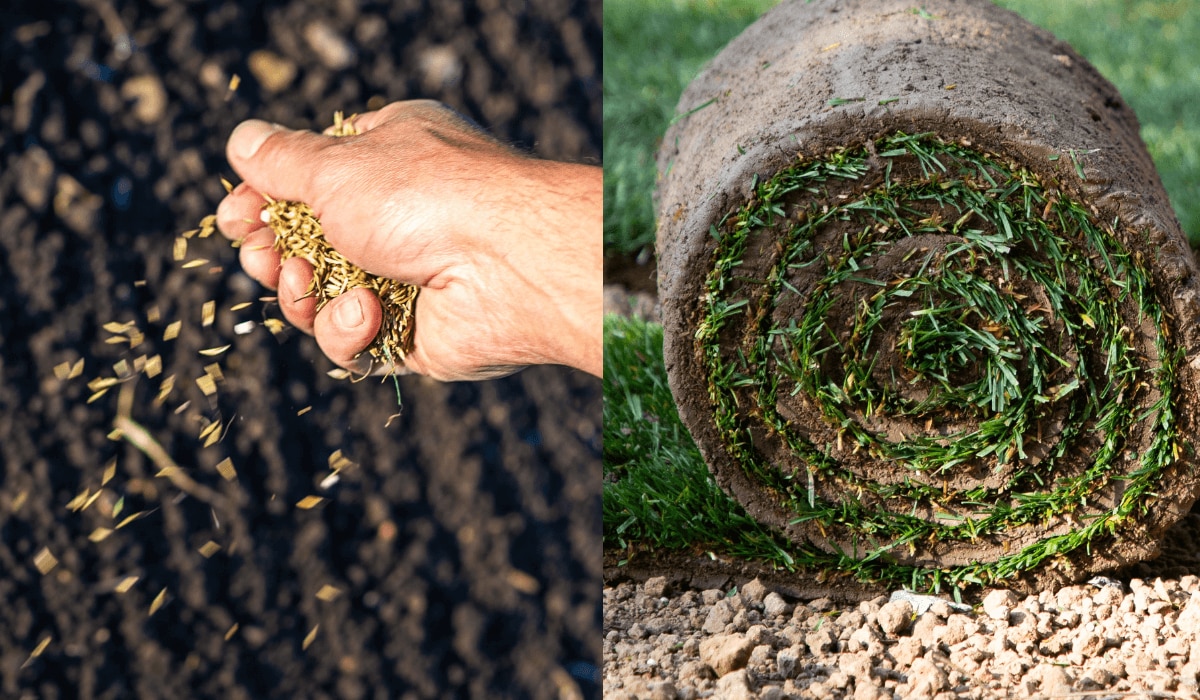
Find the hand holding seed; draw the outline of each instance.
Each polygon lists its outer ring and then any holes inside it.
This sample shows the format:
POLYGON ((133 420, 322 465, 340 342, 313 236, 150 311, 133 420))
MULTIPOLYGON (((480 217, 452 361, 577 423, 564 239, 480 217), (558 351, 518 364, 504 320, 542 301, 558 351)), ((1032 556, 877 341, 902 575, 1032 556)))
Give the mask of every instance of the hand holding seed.
POLYGON ((231 135, 227 148, 228 161, 244 181, 220 203, 217 223, 226 237, 242 241, 241 263, 249 275, 278 291, 283 313, 292 324, 315 336, 320 347, 337 365, 364 372, 370 363, 364 352, 379 331, 383 313, 377 295, 365 287, 346 291, 317 312, 317 300, 305 296, 313 276, 313 266, 298 257, 283 261, 273 246, 275 233, 260 219, 266 196, 310 204, 333 248, 367 272, 419 287, 413 343, 402 369, 444 380, 481 379, 505 375, 531 364, 561 363, 599 375, 601 365, 601 169, 533 159, 500 143, 436 101, 397 102, 353 119, 359 134, 337 138, 256 121, 243 122, 231 135))

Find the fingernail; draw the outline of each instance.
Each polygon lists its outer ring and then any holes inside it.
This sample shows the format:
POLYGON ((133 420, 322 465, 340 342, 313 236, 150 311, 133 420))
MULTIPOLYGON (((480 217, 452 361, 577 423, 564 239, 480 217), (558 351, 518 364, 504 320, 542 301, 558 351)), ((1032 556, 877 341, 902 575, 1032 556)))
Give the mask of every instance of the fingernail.
POLYGON ((275 132, 285 130, 281 126, 260 120, 247 120, 237 126, 230 136, 230 142, 231 150, 239 157, 243 159, 249 159, 253 157, 267 138, 275 132))
POLYGON ((334 312, 334 318, 338 325, 345 329, 352 329, 357 327, 364 322, 364 315, 360 300, 355 298, 344 302, 338 305, 334 312))

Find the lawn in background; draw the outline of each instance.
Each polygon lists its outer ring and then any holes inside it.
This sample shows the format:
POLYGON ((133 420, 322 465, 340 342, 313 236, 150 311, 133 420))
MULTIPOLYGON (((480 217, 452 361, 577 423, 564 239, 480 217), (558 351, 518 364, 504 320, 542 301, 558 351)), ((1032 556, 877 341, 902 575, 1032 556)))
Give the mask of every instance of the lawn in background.
MULTIPOLYGON (((792 566, 794 549, 749 517, 713 483, 695 445, 680 422, 667 386, 661 351, 662 329, 656 325, 612 317, 605 320, 604 415, 604 546, 623 550, 638 542, 641 546, 705 550, 792 566)), ((604 195, 606 252, 647 255, 652 251, 655 231, 652 196, 656 180, 654 156, 683 88, 718 50, 775 1, 771 0, 606 0, 604 18, 604 195)), ((1118 87, 1140 118, 1142 133, 1192 245, 1200 244, 1200 64, 1193 48, 1200 43, 1200 15, 1189 0, 998 0, 1001 4, 1068 41, 1118 87)))

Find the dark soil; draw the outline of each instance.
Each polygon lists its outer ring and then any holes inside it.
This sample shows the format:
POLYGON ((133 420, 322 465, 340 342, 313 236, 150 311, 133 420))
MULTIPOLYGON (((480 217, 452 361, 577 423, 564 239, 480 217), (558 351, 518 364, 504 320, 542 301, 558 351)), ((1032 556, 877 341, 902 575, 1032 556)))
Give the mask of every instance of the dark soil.
POLYGON ((294 332, 281 343, 262 327, 240 336, 233 324, 279 314, 266 303, 232 314, 229 306, 267 293, 238 270, 235 252, 216 239, 192 240, 192 254, 213 264, 183 271, 172 259, 172 239, 217 207, 227 134, 241 118, 260 117, 295 127, 323 128, 338 108, 357 113, 403 98, 441 99, 504 139, 544 157, 597 163, 600 151, 600 2, 537 2, 511 11, 495 2, 386 3, 205 2, 28 2, 5 12, 0 54, 0 457, 0 692, 5 698, 310 697, 599 697, 601 623, 600 382, 576 371, 544 366, 493 382, 442 384, 411 376, 399 380, 404 412, 384 427, 398 400, 391 383, 336 381, 312 340, 294 332), (116 388, 89 405, 87 379, 113 375, 113 362, 159 353, 164 375, 125 384, 130 413, 204 490, 186 496, 128 441, 108 439, 121 397, 116 388), (228 343, 220 392, 210 400, 192 382, 213 361, 196 351, 228 343), (148 339, 133 351, 103 342, 108 321, 136 321, 148 339), (116 474, 88 510, 71 512, 66 504, 85 488, 95 492, 112 457, 116 474), (338 449, 357 464, 323 491, 329 457, 338 449), (227 436, 207 449, 196 438, 205 421, 229 421, 227 436), (53 368, 84 357, 83 376, 61 383, 53 368), (96 543, 88 536, 141 510, 147 514, 96 543), (173 373, 179 385, 162 406, 154 403, 162 377, 173 373), (216 326, 201 328, 201 304, 217 301, 216 326), (222 480, 214 466, 228 456, 237 470, 237 481, 222 480), (59 562, 43 576, 34 560, 45 547, 59 562), (183 320, 179 340, 161 341, 166 323, 183 320), (294 505, 311 493, 327 499, 309 511, 294 505), (197 551, 211 539, 222 548, 207 559, 197 551), (325 584, 342 591, 330 601, 315 596, 325 584), (230 100, 227 86, 234 73, 243 80, 230 100), (124 594, 116 586, 129 575, 139 578, 124 594), (150 616, 152 601, 165 589, 162 606, 150 616))
MULTIPOLYGON (((754 481, 729 455, 716 426, 701 352, 694 339, 716 239, 709 232, 751 197, 751 183, 764 181, 785 166, 847 147, 861 147, 888 134, 933 132, 948 142, 960 143, 1028 168, 1047 186, 1091 207, 1098 222, 1125 221, 1118 233, 1126 247, 1148 260, 1155 293, 1171 314, 1166 333, 1192 357, 1200 343, 1200 275, 1139 134, 1136 117, 1114 88, 1064 42, 985 0, 937 0, 916 13, 889 0, 787 2, 768 13, 727 46, 685 92, 675 113, 690 115, 672 124, 660 153, 658 276, 666 337, 665 360, 680 412, 719 482, 758 519, 785 529, 795 540, 828 546, 814 528, 788 524, 793 518, 771 491, 754 481)), ((1028 585, 1063 581, 1153 556, 1157 537, 1186 514, 1196 497, 1196 479, 1186 457, 1163 478, 1153 507, 1128 522, 1121 538, 1072 557, 1069 570, 1044 567, 1028 585)), ((931 547, 921 566, 950 566, 997 559, 1027 543, 1015 534, 1011 541, 986 541, 953 552, 931 547)), ((1175 410, 1183 435, 1190 435, 1197 403, 1197 367, 1181 368, 1175 410)), ((751 287, 778 254, 772 239, 751 248, 737 274, 751 287)), ((723 347, 733 356, 737 338, 753 336, 748 320, 763 309, 751 309, 723 329, 723 347)), ((1035 539, 1079 527, 1069 518, 1057 517, 1031 530, 1035 539)), ((754 448, 767 463, 780 464, 764 428, 753 434, 754 448)), ((780 405, 780 414, 806 429, 822 421, 813 405, 801 416, 780 405)), ((1103 373, 1104 359, 1094 353, 1081 361, 1103 373)), ((895 431, 909 436, 922 430, 914 426, 895 431)), ((1135 461, 1120 468, 1132 472, 1135 461)))

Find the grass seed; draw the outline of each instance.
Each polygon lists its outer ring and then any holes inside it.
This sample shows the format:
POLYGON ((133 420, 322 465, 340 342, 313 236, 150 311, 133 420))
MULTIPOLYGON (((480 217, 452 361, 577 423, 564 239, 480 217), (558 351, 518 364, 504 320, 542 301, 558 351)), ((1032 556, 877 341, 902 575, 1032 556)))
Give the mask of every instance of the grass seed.
POLYGON ((167 591, 165 586, 157 595, 152 602, 149 611, 149 616, 153 616, 162 606, 164 604, 167 591))
POLYGON ((319 496, 311 495, 305 497, 296 503, 296 507, 305 510, 311 509, 322 503, 325 499, 319 496))
POLYGON ((303 641, 302 646, 302 650, 306 650, 312 643, 315 639, 319 628, 319 624, 316 624, 310 631, 306 636, 303 641))
POLYGON ((199 553, 206 559, 210 558, 220 550, 222 547, 211 539, 199 548, 199 553))
POLYGON ((324 584, 316 594, 316 597, 321 600, 327 602, 331 602, 341 595, 342 591, 338 588, 329 584, 324 584))
POLYGON ((48 547, 44 547, 34 556, 34 562, 35 566, 42 575, 47 574, 57 566, 58 562, 57 558, 49 551, 48 547))
POLYGON ((227 457, 217 463, 216 468, 219 474, 227 481, 234 481, 237 477, 236 471, 231 459, 227 457))
POLYGON ((120 594, 127 593, 139 579, 139 577, 135 575, 131 575, 126 577, 115 586, 114 591, 120 594))
MULTIPOLYGON (((382 362, 401 362, 411 349, 415 306, 419 288, 368 273, 352 263, 330 245, 326 239, 320 222, 306 203, 268 198, 262 217, 275 233, 274 247, 284 261, 297 256, 313 265, 314 276, 304 296, 316 299, 318 311, 332 299, 354 288, 367 288, 377 293, 383 308, 383 320, 378 334, 367 351, 374 358, 382 362)), ((335 112, 332 134, 336 136, 357 135, 352 118, 344 119, 341 112, 335 112)))

